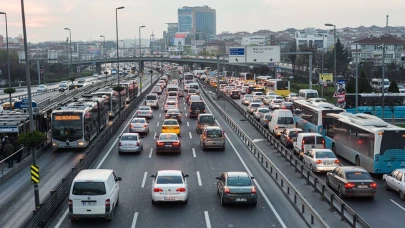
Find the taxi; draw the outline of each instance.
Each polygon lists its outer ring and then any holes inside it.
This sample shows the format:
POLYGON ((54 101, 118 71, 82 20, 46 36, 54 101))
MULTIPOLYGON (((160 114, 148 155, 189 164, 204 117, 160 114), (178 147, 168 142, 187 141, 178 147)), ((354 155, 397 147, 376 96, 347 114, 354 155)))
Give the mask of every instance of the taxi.
POLYGON ((180 125, 177 119, 165 119, 162 125, 162 133, 177 133, 175 134, 180 135, 180 125))
MULTIPOLYGON (((14 109, 14 105, 16 101, 17 102, 22 101, 18 98, 12 98, 11 101, 11 109, 14 109)), ((8 102, 3 103, 3 108, 4 110, 9 109, 10 109, 10 105, 9 98, 8 100, 7 98, 8 102)))

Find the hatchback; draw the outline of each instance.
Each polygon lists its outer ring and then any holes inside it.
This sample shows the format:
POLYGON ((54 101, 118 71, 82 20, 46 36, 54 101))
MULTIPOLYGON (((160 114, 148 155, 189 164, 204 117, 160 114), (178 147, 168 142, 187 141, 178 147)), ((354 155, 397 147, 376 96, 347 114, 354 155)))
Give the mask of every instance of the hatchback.
POLYGON ((219 148, 222 150, 220 151, 225 151, 225 133, 220 126, 207 126, 203 131, 200 137, 200 145, 203 151, 207 149, 208 148, 219 148))

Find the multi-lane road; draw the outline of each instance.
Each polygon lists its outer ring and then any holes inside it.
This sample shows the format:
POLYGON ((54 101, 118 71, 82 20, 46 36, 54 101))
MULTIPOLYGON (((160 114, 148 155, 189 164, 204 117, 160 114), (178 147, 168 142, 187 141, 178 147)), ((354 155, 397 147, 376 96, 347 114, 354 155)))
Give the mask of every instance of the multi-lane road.
MULTIPOLYGON (((25 167, 4 182, 0 184, 0 198, 2 199, 0 202, 0 227, 23 227, 32 216, 34 207, 34 193, 33 186, 29 179, 30 171, 30 167, 25 167)), ((41 181, 39 185, 40 197, 40 202, 42 202, 49 197, 51 190, 55 190, 60 184, 63 178, 69 175, 72 167, 76 167, 79 162, 79 160, 85 156, 85 150, 61 150, 49 149, 41 154, 37 161, 41 170, 41 181)), ((150 86, 150 77, 146 77, 143 83, 144 88, 150 86)), ((49 96, 49 93, 35 97, 49 96)), ((154 80, 159 76, 154 73, 154 80)))
MULTIPOLYGON (((118 135, 128 131, 129 118, 105 148, 93 168, 112 169, 122 178, 120 185, 120 203, 115 212, 113 222, 108 222, 101 220, 87 220, 71 223, 67 217, 67 202, 49 227, 139 227, 202 227, 307 227, 304 222, 265 171, 259 165, 237 136, 220 117, 211 104, 207 104, 207 113, 213 113, 217 118, 218 124, 223 127, 226 132, 226 148, 224 152, 215 150, 203 152, 199 145, 199 135, 195 132, 196 120, 187 117, 187 106, 181 97, 179 109, 183 112, 181 128, 182 154, 155 155, 156 136, 161 132, 161 124, 164 119, 164 111, 160 109, 154 111, 154 117, 150 122, 150 133, 143 138, 144 144, 144 151, 139 155, 130 154, 126 155, 118 155, 118 135), (216 182, 215 177, 226 171, 248 171, 256 177, 255 184, 258 190, 258 203, 256 207, 246 206, 235 206, 221 207, 216 190, 216 182), (172 204, 155 206, 151 204, 151 180, 150 175, 165 169, 178 169, 189 175, 189 199, 187 205, 172 204)), ((160 100, 160 108, 164 104, 164 94, 160 100)))

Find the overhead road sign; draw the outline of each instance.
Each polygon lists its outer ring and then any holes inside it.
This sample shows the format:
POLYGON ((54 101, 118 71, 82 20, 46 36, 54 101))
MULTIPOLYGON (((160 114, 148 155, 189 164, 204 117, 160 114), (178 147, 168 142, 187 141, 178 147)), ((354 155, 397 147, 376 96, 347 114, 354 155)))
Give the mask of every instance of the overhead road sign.
POLYGON ((245 57, 246 50, 245 52, 245 47, 229 47, 229 55, 228 59, 229 63, 243 63, 247 62, 245 61, 246 55, 245 57))
POLYGON ((280 46, 249 46, 247 47, 246 48, 246 63, 264 63, 275 62, 279 62, 281 61, 280 54, 280 46))
POLYGON ((38 183, 40 182, 39 167, 38 165, 31 165, 31 169, 30 171, 31 175, 31 179, 33 183, 38 183))

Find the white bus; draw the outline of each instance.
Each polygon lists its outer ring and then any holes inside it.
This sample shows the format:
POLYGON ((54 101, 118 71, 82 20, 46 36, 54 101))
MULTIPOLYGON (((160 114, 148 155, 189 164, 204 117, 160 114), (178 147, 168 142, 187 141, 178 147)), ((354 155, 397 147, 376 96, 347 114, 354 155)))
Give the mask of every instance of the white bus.
POLYGON ((360 114, 342 113, 338 114, 330 113, 326 115, 331 117, 332 122, 328 125, 327 134, 334 139, 334 143, 331 148, 335 153, 341 156, 357 166, 361 166, 371 173, 391 173, 394 169, 405 168, 405 129, 394 125, 389 124, 377 117, 366 114, 360 114))

